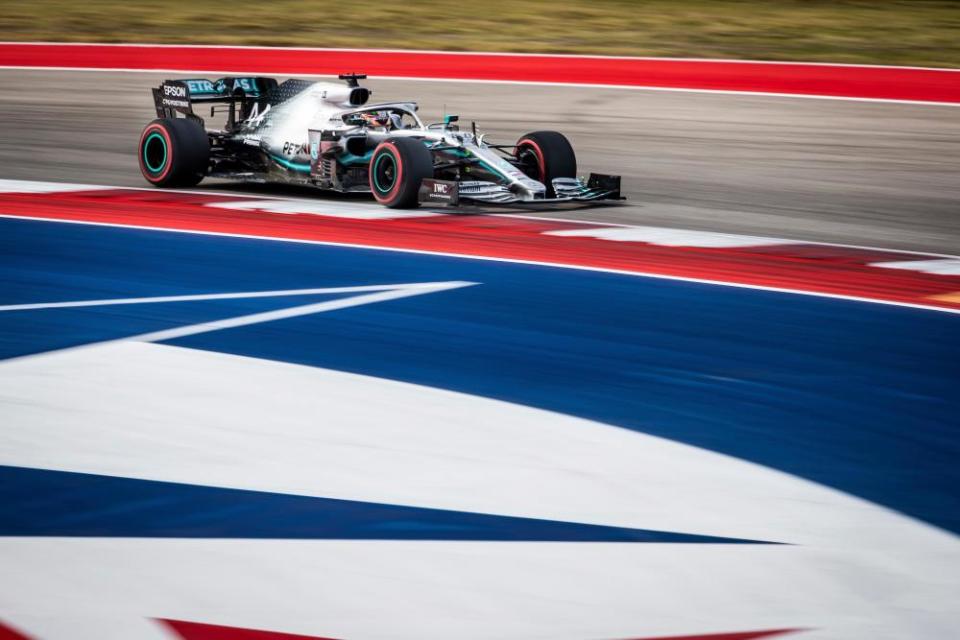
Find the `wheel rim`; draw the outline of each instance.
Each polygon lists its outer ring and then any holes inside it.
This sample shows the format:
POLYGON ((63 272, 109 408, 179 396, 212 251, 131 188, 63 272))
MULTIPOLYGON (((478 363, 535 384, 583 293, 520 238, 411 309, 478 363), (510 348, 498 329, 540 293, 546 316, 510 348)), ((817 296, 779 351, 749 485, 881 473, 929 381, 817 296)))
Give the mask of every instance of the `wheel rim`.
POLYGON ((143 151, 143 159, 146 169, 151 173, 158 173, 162 171, 166 164, 167 160, 167 147, 166 142, 161 134, 157 132, 153 132, 148 136, 144 142, 143 151))
POLYGON ((387 193, 393 189, 396 181, 396 162, 394 157, 388 151, 377 156, 372 171, 374 180, 374 184, 377 190, 382 193, 387 193))
POLYGON ((521 145, 517 151, 517 159, 520 165, 521 170, 528 176, 541 182, 545 180, 540 162, 536 152, 530 145, 521 145))

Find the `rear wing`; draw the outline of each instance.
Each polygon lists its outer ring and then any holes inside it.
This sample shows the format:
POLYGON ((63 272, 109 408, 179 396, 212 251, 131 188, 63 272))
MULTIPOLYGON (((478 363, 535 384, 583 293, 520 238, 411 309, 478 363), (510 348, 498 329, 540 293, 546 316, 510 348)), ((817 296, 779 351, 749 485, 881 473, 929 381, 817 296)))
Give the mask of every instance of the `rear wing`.
POLYGON ((259 77, 225 77, 217 80, 199 79, 166 80, 159 87, 152 89, 157 115, 161 118, 173 118, 178 113, 202 121, 201 117, 195 114, 193 108, 197 104, 225 104, 229 105, 228 128, 232 128, 237 121, 237 106, 240 106, 240 120, 242 121, 255 105, 263 101, 261 107, 265 106, 268 94, 279 85, 275 78, 259 77))

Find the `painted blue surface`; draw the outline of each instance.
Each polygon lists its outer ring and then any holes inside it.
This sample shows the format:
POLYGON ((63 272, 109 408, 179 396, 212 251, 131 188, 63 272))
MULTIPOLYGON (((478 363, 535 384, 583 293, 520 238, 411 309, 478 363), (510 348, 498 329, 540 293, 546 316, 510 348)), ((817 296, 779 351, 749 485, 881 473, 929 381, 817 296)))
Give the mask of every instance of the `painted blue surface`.
MULTIPOLYGON (((5 303, 448 280, 480 281, 478 286, 175 340, 173 344, 339 369, 466 392, 593 419, 739 457, 842 490, 960 533, 960 419, 960 317, 938 312, 621 275, 403 253, 38 222, 4 220, 0 222, 0 300, 5 303)), ((52 311, 45 327, 30 339, 30 351, 89 341, 89 332, 77 332, 71 317, 55 318, 52 311)), ((143 318, 133 322, 115 307, 89 311, 112 337, 140 332, 143 318)), ((0 314, 0 345, 17 345, 22 330, 8 314, 0 314)), ((154 323, 163 304, 140 309, 154 323)))
POLYGON ((759 543, 747 540, 516 517, 234 489, 7 466, 0 466, 0 536, 145 537, 279 539, 358 539, 494 541, 676 543, 759 543))

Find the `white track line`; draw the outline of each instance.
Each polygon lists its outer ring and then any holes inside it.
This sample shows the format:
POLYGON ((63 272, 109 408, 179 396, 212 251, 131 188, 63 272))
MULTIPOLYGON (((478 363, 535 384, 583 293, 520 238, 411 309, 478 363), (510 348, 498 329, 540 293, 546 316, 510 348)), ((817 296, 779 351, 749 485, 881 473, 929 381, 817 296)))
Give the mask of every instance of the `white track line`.
POLYGON ((109 342, 126 342, 130 341, 149 342, 158 342, 225 329, 241 327, 260 323, 337 310, 369 304, 474 285, 478 283, 460 281, 426 283, 334 300, 315 303, 202 323, 142 334, 109 342))
POLYGON ((565 230, 545 231, 543 235, 562 237, 584 237, 616 242, 638 242, 660 246, 710 248, 745 248, 794 244, 790 240, 757 236, 644 226, 633 226, 631 227, 606 227, 569 229, 565 230))
POLYGON ((960 276, 960 258, 950 258, 946 259, 922 260, 898 261, 874 262, 870 266, 882 268, 909 270, 937 275, 960 276))
MULTIPOLYGON (((611 84, 591 83, 503 80, 460 78, 436 78, 390 75, 377 75, 376 79, 412 82, 451 82, 479 84, 587 88, 672 92, 724 95, 826 100, 886 104, 899 104, 950 107, 960 107, 960 102, 948 102, 879 98, 850 97, 810 94, 725 90, 611 84)), ((103 68, 59 66, 0 65, 0 70, 61 71, 86 72, 111 72, 134 73, 210 75, 242 75, 252 73, 248 70, 172 69, 103 68)), ((259 71, 255 73, 280 76, 294 75, 304 78, 335 78, 336 74, 293 74, 282 71, 259 71)))
POLYGON ((856 296, 809 291, 681 276, 539 261, 473 255, 448 252, 410 249, 326 241, 270 237, 231 233, 154 227, 116 223, 108 223, 13 215, 0 213, 0 218, 120 228, 176 233, 296 243, 411 254, 440 256, 476 260, 520 264, 606 273, 631 276, 774 292, 902 307, 960 315, 960 309, 947 308, 938 306, 883 300, 856 296))
POLYGON ((11 311, 122 305, 176 302, 259 298, 309 295, 320 294, 373 292, 400 289, 433 288, 436 283, 415 283, 409 284, 377 285, 266 291, 211 294, 201 294, 132 298, 88 300, 61 302, 35 303, 11 305, 0 305, 0 312, 11 311))
MULTIPOLYGON (((114 339, 95 342, 7 359, 7 362, 59 353, 71 352, 111 344, 130 342, 160 342, 210 332, 337 310, 475 285, 479 283, 462 281, 418 283, 403 285, 393 285, 388 290, 383 290, 386 285, 375 286, 379 291, 339 299, 320 302, 183 326, 114 339)), ((370 290, 370 287, 354 287, 355 290, 370 290)), ((331 288, 319 291, 330 292, 331 288)))
POLYGON ((260 199, 247 201, 212 202, 203 204, 208 207, 239 211, 257 210, 270 213, 285 214, 309 214, 327 217, 363 220, 389 220, 434 217, 445 214, 420 208, 400 210, 379 206, 373 206, 369 203, 349 203, 341 202, 331 205, 322 201, 310 200, 280 200, 260 199))

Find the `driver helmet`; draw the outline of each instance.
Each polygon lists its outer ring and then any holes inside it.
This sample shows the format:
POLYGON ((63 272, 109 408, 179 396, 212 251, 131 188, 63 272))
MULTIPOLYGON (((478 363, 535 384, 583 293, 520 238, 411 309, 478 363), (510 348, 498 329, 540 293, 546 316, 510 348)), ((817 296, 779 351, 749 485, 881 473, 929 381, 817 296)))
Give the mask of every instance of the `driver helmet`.
POLYGON ((377 111, 373 112, 365 112, 360 115, 367 125, 373 127, 380 127, 389 128, 392 123, 389 112, 385 111, 377 111))

